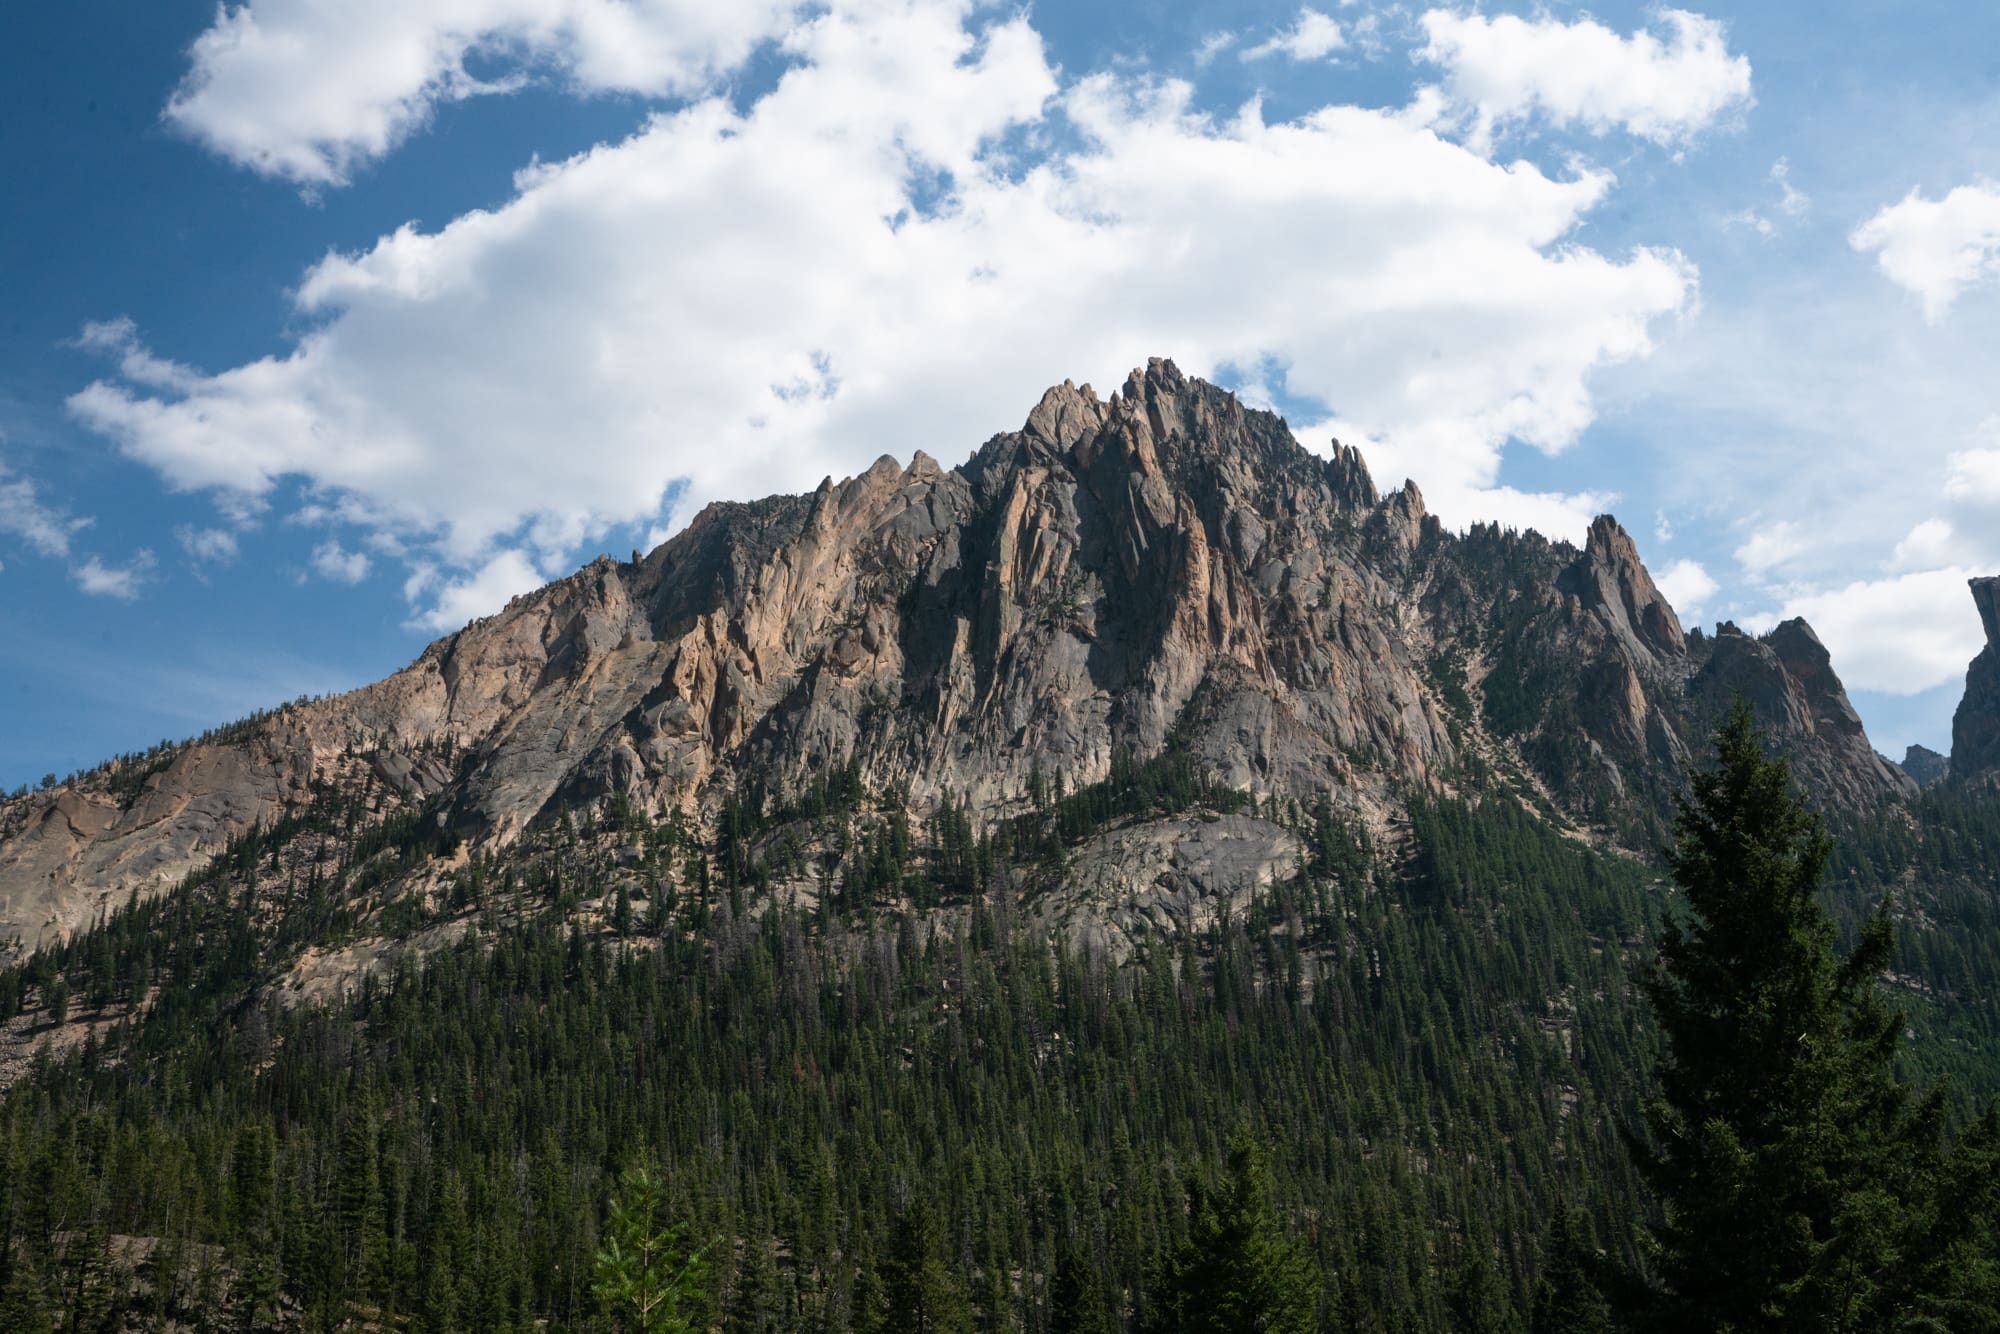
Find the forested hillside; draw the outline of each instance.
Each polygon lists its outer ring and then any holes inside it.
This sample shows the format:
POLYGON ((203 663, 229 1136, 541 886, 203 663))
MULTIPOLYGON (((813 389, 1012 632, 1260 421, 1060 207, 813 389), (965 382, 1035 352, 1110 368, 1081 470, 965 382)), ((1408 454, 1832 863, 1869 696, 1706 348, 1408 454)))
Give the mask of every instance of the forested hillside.
MULTIPOLYGON (((630 807, 550 823, 506 860, 451 863, 451 839, 420 814, 370 825, 334 798, 241 841, 170 895, 132 905, 0 979, 0 1006, 28 1036, 55 1017, 103 1016, 82 1041, 40 1050, 1 1105, 9 1310, 47 1309, 51 1329, 160 1328, 198 1314, 218 1328, 627 1329, 593 1282, 621 1172, 649 1163, 663 1186, 663 1212, 702 1255, 690 1329, 901 1329, 917 1292, 945 1330, 1180 1329, 1175 1284, 1209 1201, 1230 1198, 1231 1142, 1268 1156, 1265 1216, 1307 1256, 1313 1329, 1524 1329, 1561 1263, 1643 1267, 1650 1205, 1624 1136, 1640 1126, 1659 1043, 1639 983, 1671 895, 1658 865, 1589 847, 1501 789, 1411 798, 1407 825, 1376 841, 1323 805, 1251 801, 1172 752, 1072 792, 1037 777, 1028 812, 981 833, 952 805, 921 821, 847 770, 798 793, 736 792, 714 839, 630 807), (1171 817, 1272 827, 1297 849, 1287 874, 1225 895, 1202 930, 1156 935, 1120 964, 1037 910, 1058 898, 1073 850, 1106 832, 1171 817), (341 996, 301 1004, 298 961, 366 941, 378 965, 341 996), (423 866, 446 866, 430 896, 398 888, 423 866)), ((1850 832, 1827 900, 1852 924, 1886 887, 1901 895, 1896 999, 1910 1011, 1907 1072, 1952 1071, 1960 1106, 1995 1089, 1992 853, 2000 818, 1989 800, 1943 793, 1850 832)))
MULTIPOLYGON (((1975 746, 1925 789, 1875 752, 1821 642, 1805 622, 1686 632, 1615 519, 1600 517, 1581 547, 1492 526, 1446 532, 1412 486, 1382 497, 1353 449, 1309 454, 1281 420, 1155 360, 1107 398, 1066 383, 955 469, 920 455, 802 495, 712 506, 652 553, 597 562, 430 646, 409 668, 351 694, 302 702, 0 802, 0 1328, 495 1331, 1020 1331, 1024 1334, 1687 1328, 1695 1236, 1784 1262, 1734 1288, 1731 1327, 2000 1328, 1991 1203, 1939 1185, 1994 1180, 1979 1112, 2000 1089, 2000 798, 1975 746), (1672 1145, 1736 1171, 1723 1191, 1672 1145)), ((1969 691, 1961 730, 1977 738, 1992 692, 1969 691)))

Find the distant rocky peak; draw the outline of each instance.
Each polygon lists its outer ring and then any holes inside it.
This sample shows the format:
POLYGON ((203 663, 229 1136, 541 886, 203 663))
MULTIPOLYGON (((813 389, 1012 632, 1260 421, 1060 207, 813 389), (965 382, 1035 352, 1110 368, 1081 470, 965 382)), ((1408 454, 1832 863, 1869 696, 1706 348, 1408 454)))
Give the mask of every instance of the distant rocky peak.
POLYGON ((1988 647, 2000 644, 2000 576, 1983 576, 1970 579, 1968 583, 1980 615, 1988 647))
POLYGON ((1950 764, 1946 756, 1920 744, 1910 744, 1899 766, 1922 788, 1928 788, 1948 777, 1950 764))
POLYGON ((1079 388, 1069 379, 1047 390, 1028 417, 1023 429, 1023 433, 1041 440, 1058 450, 1068 451, 1080 440, 1101 430, 1108 417, 1108 409, 1087 383, 1079 388))
POLYGON ((1953 718, 1952 775, 1963 778, 1990 777, 2000 772, 2000 577, 1986 576, 1969 579, 1969 586, 1984 629, 1986 644, 1968 667, 1965 692, 1953 718))
POLYGON ((1913 796, 1917 788, 1907 773, 1875 752, 1821 641, 1806 621, 1794 617, 1755 638, 1728 620, 1719 624, 1709 646, 1708 658, 1689 687, 1711 718, 1720 718, 1736 697, 1745 700, 1778 747, 1789 752, 1800 783, 1832 804, 1861 810, 1883 795, 1913 796))
POLYGON ((1577 597, 1586 611, 1598 614, 1629 647, 1655 659, 1679 659, 1686 655, 1686 641, 1676 613, 1658 589, 1639 556, 1634 541, 1610 514, 1598 516, 1590 526, 1584 551, 1561 576, 1561 590, 1577 597))
POLYGON ((1350 509, 1373 509, 1381 500, 1360 449, 1345 445, 1337 439, 1331 442, 1331 453, 1324 464, 1328 484, 1337 502, 1350 509))
POLYGON ((1820 639, 1804 619, 1795 617, 1782 622, 1763 638, 1777 655, 1787 674, 1798 683, 1812 712, 1816 726, 1830 728, 1848 737, 1863 737, 1864 731, 1862 721, 1845 693, 1844 687, 1832 667, 1831 656, 1820 639))
POLYGON ((1395 549, 1407 553, 1415 550, 1429 533, 1440 529, 1437 519, 1429 514, 1422 494, 1414 479, 1407 479, 1402 487, 1382 500, 1371 512, 1370 521, 1389 537, 1395 549))

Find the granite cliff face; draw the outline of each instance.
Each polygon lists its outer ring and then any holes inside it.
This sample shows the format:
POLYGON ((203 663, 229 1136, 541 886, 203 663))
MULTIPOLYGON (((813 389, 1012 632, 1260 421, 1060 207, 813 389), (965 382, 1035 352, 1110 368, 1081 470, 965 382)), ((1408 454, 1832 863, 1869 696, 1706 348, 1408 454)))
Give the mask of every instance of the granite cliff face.
POLYGON ((1954 717, 1950 763, 1953 776, 1976 781, 1990 781, 2000 770, 2000 577, 1980 577, 1968 581, 1985 632, 1986 644, 1968 667, 1965 691, 1954 717))
POLYGON ((1906 749, 1905 756, 1899 766, 1922 788, 1928 788, 1946 779, 1950 773, 1950 762, 1948 757, 1920 744, 1911 744, 1906 749))
POLYGON ((1380 824, 1411 788, 1499 782, 1558 818, 1640 843, 1657 831, 1691 757, 1735 690, 1750 698, 1823 802, 1854 808, 1915 790, 1906 774, 1875 755, 1818 639, 1796 620, 1764 636, 1686 634, 1614 519, 1594 523, 1583 548, 1484 526, 1459 537, 1441 529, 1413 485, 1382 498, 1354 450, 1304 451, 1281 420, 1156 360, 1107 398, 1066 383, 1048 391, 1019 430, 993 437, 959 468, 884 458, 863 474, 804 495, 709 507, 669 543, 629 563, 600 560, 433 645, 406 670, 350 695, 289 707, 223 740, 181 748, 140 779, 107 772, 0 808, 0 937, 68 931, 129 894, 156 892, 212 856, 227 838, 338 788, 377 813, 418 808, 477 847, 500 848, 543 819, 619 799, 708 819, 741 776, 790 790, 851 761, 876 788, 904 787, 919 810, 950 795, 987 819, 1016 807, 1034 773, 1081 783, 1104 776, 1116 752, 1145 756, 1175 744, 1230 786, 1335 802, 1380 824))

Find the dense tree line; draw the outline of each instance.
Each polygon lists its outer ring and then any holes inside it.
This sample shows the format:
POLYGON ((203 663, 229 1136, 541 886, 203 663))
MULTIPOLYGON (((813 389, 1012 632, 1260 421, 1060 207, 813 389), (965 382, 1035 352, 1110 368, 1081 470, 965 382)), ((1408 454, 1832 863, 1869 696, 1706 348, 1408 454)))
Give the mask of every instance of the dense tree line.
MULTIPOLYGON (((0 1328, 22 1310, 66 1331, 200 1312, 227 1328, 887 1330, 998 1331, 1599 1330, 1685 1290, 1671 1266, 1706 1181, 1630 1151, 1634 1131, 1671 1142, 1650 1072, 1691 1069, 1672 987, 1645 969, 1662 918, 1670 971, 1715 900, 1671 899, 1662 873, 1568 837, 1503 791, 1411 800, 1408 829, 1378 846, 1326 801, 1253 804, 1299 838, 1294 873, 1241 891, 1205 930, 1144 938, 1123 964, 1035 929, 1034 907, 1080 842, 1118 820, 1253 810, 1174 751, 1079 788, 1039 774, 1023 814, 980 831, 955 801, 919 818, 842 770, 795 794, 736 789, 714 840, 625 806, 554 821, 503 863, 474 858, 419 897, 398 887, 451 847, 428 811, 377 821, 335 792, 286 825, 252 833, 170 895, 128 907, 0 979, 6 1012, 46 1020, 57 999, 122 1017, 59 1056, 45 1052, 0 1103, 0 1328), (304 946, 457 925, 332 1005, 294 1006, 268 985, 304 946)), ((1965 1273, 1993 1263, 1978 1201, 1920 1189, 1982 1151, 1948 1096, 1901 1098, 1893 1067, 1991 1069, 1991 1047, 1965 1055, 1943 1001, 1923 998, 1911 1022, 1937 1020, 1951 1059, 1898 1047, 1872 985, 1884 927, 1851 926, 1846 965, 1805 909, 1828 851, 1776 806, 1777 846, 1793 848, 1791 923, 1832 1013, 1839 1065, 1876 1121, 1851 1123, 1856 1163, 1897 1171, 1908 1188, 1870 1215, 1906 1254, 1923 1237, 1965 1273), (1936 1128, 1931 1159, 1883 1157, 1914 1116, 1936 1128)), ((1952 843, 1952 876, 1980 855, 1984 806, 1952 843)), ((1887 867, 1921 854, 1885 833, 1862 850, 1887 867)), ((1967 957, 1967 995, 1994 976, 1967 957)), ((1980 1296, 1957 1291, 1958 1329, 1980 1296)))

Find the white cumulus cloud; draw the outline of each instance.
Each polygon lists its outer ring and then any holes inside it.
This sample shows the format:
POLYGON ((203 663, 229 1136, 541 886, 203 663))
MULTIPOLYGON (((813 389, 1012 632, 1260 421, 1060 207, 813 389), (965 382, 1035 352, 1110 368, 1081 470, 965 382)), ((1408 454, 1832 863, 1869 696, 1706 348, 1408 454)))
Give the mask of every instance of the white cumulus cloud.
POLYGON ((1750 575, 1762 577, 1776 571, 1807 552, 1809 544, 1804 531, 1795 521, 1781 520, 1769 523, 1755 530, 1734 552, 1735 559, 1750 575))
POLYGON ((1849 239, 1854 250, 1875 254, 1881 273, 1919 298, 1927 321, 1939 322, 1967 288, 2000 275, 2000 185, 1982 182, 1955 188, 1938 200, 1929 200, 1917 189, 1897 203, 1883 208, 1852 232, 1849 239))
POLYGON ((1752 104, 1752 71, 1748 58, 1729 52, 1725 27, 1716 20, 1682 10, 1663 10, 1664 35, 1642 30, 1626 37, 1590 18, 1569 22, 1545 15, 1534 18, 1431 9, 1419 20, 1428 39, 1418 57, 1444 67, 1444 93, 1458 113, 1473 120, 1475 137, 1484 140, 1495 128, 1539 115, 1557 126, 1576 125, 1599 135, 1617 127, 1664 146, 1683 143, 1727 114, 1752 104))
POLYGON ((283 479, 303 480, 319 505, 432 573, 408 585, 426 625, 487 611, 614 527, 683 522, 701 502, 800 488, 921 447, 949 461, 1022 418, 1042 387, 1073 376, 1109 389, 1147 355, 1172 355, 1192 374, 1270 365, 1294 399, 1323 406, 1329 432, 1363 446, 1385 485, 1414 475, 1448 522, 1498 517, 1576 535, 1605 497, 1522 494, 1497 485, 1502 448, 1513 439, 1553 453, 1572 444, 1593 419, 1592 374, 1652 350, 1657 324, 1687 308, 1697 280, 1671 249, 1603 255, 1570 236, 1614 186, 1609 174, 1500 164, 1431 132, 1420 115, 1331 104, 1274 124, 1252 104, 1227 121, 1196 113, 1186 84, 1113 73, 1062 84, 1025 17, 973 23, 971 5, 930 0, 837 4, 786 39, 796 67, 747 110, 716 97, 653 118, 626 140, 521 172, 513 199, 428 232, 410 226, 314 266, 296 291, 305 332, 290 350, 185 381, 120 331, 100 341, 122 370, 73 397, 71 410, 180 489, 208 489, 237 507, 270 502, 283 479), (1070 145, 1023 162, 1028 139, 1070 145))
POLYGON ((1981 448, 1953 452, 1947 458, 1946 493, 1951 498, 1979 502, 2000 502, 2000 450, 1981 448))
POLYGON ((1258 45, 1246 48, 1240 54, 1242 60, 1251 61, 1275 55, 1283 55, 1295 61, 1307 62, 1322 60, 1347 44, 1339 24, 1327 15, 1308 6, 1300 9, 1294 23, 1258 45))
POLYGON ((1917 522, 1894 548, 1890 564, 1893 569, 1907 570, 1937 566, 1948 560, 1954 546, 1954 527, 1949 521, 1941 518, 1931 518, 1917 522))
POLYGON ((1967 588, 1968 569, 1949 567, 1861 581, 1788 599, 1781 617, 1804 616, 1826 645, 1845 686, 1908 696, 1962 678, 1969 660, 1984 646, 1984 634, 1967 588))
POLYGON ((474 619, 500 610, 511 597, 534 590, 545 582, 545 576, 522 551, 505 548, 465 576, 440 583, 432 570, 418 570, 406 591, 413 597, 431 595, 431 604, 411 622, 420 627, 443 632, 458 629, 474 619))
POLYGON ((1702 564, 1692 559, 1678 559, 1654 576, 1655 584, 1683 621, 1694 622, 1701 620, 1709 599, 1719 590, 1719 585, 1702 564))
POLYGON ((215 23, 194 41, 190 70, 166 107, 166 120, 216 152, 256 171, 311 186, 342 185, 357 166, 387 152, 424 121, 436 104, 507 89, 546 71, 585 93, 687 94, 702 91, 714 77, 741 64, 761 42, 785 31, 799 0, 344 0, 249 0, 239 6, 219 6, 215 23), (509 72, 482 80, 467 68, 475 58, 486 58, 509 72))

